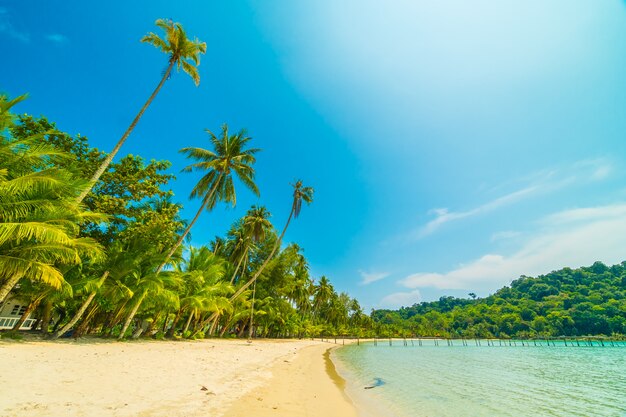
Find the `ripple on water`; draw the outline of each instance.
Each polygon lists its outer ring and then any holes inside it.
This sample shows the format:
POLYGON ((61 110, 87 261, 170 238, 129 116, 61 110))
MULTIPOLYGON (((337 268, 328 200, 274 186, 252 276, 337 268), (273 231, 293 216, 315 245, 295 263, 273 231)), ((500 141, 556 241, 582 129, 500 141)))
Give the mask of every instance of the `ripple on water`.
POLYGON ((365 387, 378 377, 386 383, 362 394, 382 403, 391 415, 428 417, 533 416, 575 416, 626 417, 626 348, 595 348, 564 346, 511 346, 463 346, 459 341, 448 347, 444 341, 442 346, 395 346, 366 344, 346 346, 336 351, 336 355, 349 374, 350 383, 357 387, 365 387))

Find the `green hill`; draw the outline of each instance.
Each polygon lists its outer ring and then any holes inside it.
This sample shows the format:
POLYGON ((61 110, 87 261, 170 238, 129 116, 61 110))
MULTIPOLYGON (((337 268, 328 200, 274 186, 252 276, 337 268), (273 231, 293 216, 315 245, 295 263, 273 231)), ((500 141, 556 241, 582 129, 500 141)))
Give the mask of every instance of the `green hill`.
POLYGON ((566 268, 533 278, 523 276, 486 298, 468 299, 443 297, 433 302, 424 302, 395 310, 374 310, 371 315, 381 334, 408 334, 420 336, 463 337, 530 337, 595 335, 618 336, 626 334, 626 262, 609 267, 597 261, 592 266, 576 269, 566 268))

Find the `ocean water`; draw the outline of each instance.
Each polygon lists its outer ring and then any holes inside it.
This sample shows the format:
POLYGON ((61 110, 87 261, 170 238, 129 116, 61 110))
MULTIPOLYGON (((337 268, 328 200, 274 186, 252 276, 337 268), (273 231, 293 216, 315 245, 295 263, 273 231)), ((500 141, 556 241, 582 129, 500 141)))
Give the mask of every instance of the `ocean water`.
POLYGON ((341 375, 347 380, 348 394, 371 416, 407 417, 548 416, 605 416, 626 417, 626 345, 622 342, 617 346, 578 347, 570 342, 566 347, 562 341, 548 347, 543 341, 539 347, 518 341, 515 346, 487 345, 487 341, 481 341, 481 347, 470 341, 465 347, 459 339, 450 347, 444 339, 436 347, 433 341, 423 341, 420 347, 416 339, 404 346, 402 341, 394 340, 392 346, 380 341, 376 347, 372 342, 344 346, 334 351, 332 357, 341 375))

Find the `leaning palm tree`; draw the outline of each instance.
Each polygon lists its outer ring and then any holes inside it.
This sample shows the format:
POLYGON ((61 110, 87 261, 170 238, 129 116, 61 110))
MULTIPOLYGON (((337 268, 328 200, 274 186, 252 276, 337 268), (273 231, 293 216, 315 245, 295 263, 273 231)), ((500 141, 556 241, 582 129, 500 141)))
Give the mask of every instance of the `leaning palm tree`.
POLYGON ((150 44, 159 49, 168 56, 168 64, 159 83, 114 148, 106 157, 91 178, 89 186, 84 189, 77 199, 78 203, 82 201, 91 190, 100 177, 106 170, 139 121, 143 114, 164 85, 165 81, 170 77, 172 69, 176 66, 178 71, 182 70, 190 76, 197 86, 201 80, 197 68, 200 62, 200 54, 206 53, 206 42, 201 42, 196 38, 192 40, 188 38, 181 24, 171 20, 159 19, 154 23, 166 33, 164 38, 152 32, 142 38, 141 42, 150 44))
POLYGON ((231 247, 231 258, 233 262, 238 259, 234 272, 229 283, 233 284, 239 270, 243 262, 243 271, 246 271, 246 262, 248 261, 250 251, 255 249, 254 244, 264 240, 267 232, 271 230, 273 226, 269 219, 271 215, 265 207, 252 206, 245 215, 229 233, 230 238, 226 245, 231 247))
POLYGON ((195 147, 182 148, 180 152, 197 161, 183 169, 183 172, 205 172, 205 174, 198 182, 191 192, 190 198, 202 198, 202 203, 195 216, 168 254, 163 262, 155 272, 159 273, 187 236, 203 211, 213 209, 218 201, 229 202, 236 206, 236 195, 233 178, 233 174, 249 189, 258 197, 259 191, 254 181, 255 172, 253 166, 256 161, 255 154, 260 150, 255 148, 245 149, 251 139, 243 129, 236 134, 230 136, 227 124, 224 124, 219 137, 207 129, 214 151, 195 147))
POLYGON ((300 179, 292 186, 294 187, 292 207, 286 223, 279 237, 276 241, 270 253, 263 263, 250 280, 249 280, 232 295, 231 300, 237 297, 257 280, 280 246, 292 218, 297 218, 300 213, 303 201, 308 204, 312 203, 314 190, 312 187, 305 187, 300 179))
MULTIPOLYGON (((251 278, 246 282, 230 297, 230 301, 233 302, 245 292, 251 285, 255 283, 258 278, 271 260, 279 247, 286 232, 292 218, 297 218, 300 213, 303 201, 309 205, 313 200, 314 189, 312 187, 304 186, 300 179, 291 185, 294 187, 292 207, 286 223, 280 235, 272 248, 271 252, 251 278)), ((202 327, 216 319, 217 315, 213 314, 203 322, 202 327)))

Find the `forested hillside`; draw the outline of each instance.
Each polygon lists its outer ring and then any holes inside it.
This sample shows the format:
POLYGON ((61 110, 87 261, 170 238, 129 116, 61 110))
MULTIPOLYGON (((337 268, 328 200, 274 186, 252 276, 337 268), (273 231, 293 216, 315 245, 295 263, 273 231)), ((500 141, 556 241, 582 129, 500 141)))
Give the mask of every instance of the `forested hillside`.
POLYGON ((617 336, 626 334, 626 262, 609 267, 597 261, 592 266, 575 269, 567 268, 534 278, 524 276, 514 281, 508 286, 485 298, 476 298, 473 293, 469 299, 443 297, 434 302, 425 302, 396 310, 374 310, 371 316, 378 325, 380 333, 393 334, 403 333, 413 335, 455 337, 524 337, 596 335, 617 336))

